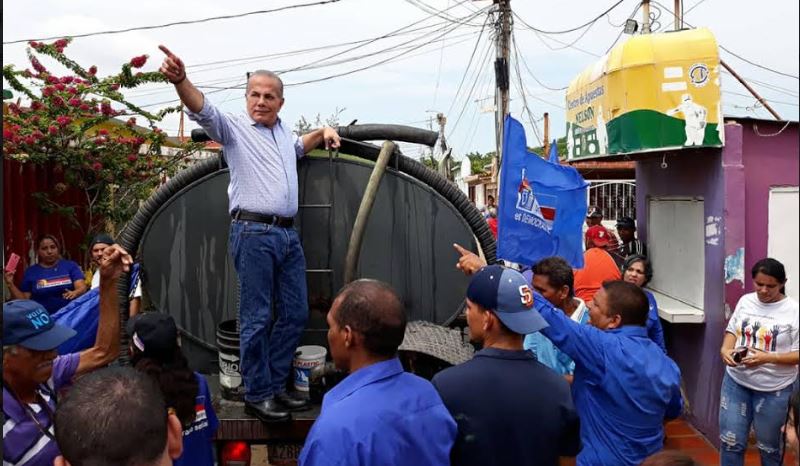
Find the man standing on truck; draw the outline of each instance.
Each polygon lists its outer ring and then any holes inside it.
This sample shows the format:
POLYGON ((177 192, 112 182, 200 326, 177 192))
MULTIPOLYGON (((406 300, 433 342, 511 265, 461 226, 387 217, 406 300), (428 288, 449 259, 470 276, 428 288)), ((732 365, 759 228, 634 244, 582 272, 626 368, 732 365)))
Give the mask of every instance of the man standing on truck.
POLYGON ((240 283, 240 339, 241 368, 245 389, 245 412, 266 422, 290 420, 290 411, 304 408, 307 402, 285 392, 292 359, 308 317, 305 260, 299 236, 293 225, 298 206, 297 160, 324 142, 326 148, 339 146, 339 137, 334 129, 327 127, 318 129, 300 137, 293 135, 278 115, 284 103, 283 83, 275 73, 261 70, 248 74, 246 93, 246 114, 225 114, 215 106, 188 80, 184 62, 163 45, 159 47, 166 56, 160 70, 174 86, 191 120, 198 122, 213 140, 221 144, 230 170, 229 211, 232 218, 229 239, 229 248, 240 283))

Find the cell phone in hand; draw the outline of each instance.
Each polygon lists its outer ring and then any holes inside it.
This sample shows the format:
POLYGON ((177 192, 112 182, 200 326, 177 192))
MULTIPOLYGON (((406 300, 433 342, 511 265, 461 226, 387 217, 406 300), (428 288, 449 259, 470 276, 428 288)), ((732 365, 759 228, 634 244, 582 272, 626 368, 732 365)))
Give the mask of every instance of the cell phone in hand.
POLYGON ((739 364, 741 363, 743 358, 748 354, 748 348, 746 347, 740 347, 736 349, 735 349, 732 355, 732 358, 735 363, 739 364))
POLYGON ((11 254, 6 265, 4 270, 7 272, 15 272, 21 257, 14 253, 11 253, 11 254))

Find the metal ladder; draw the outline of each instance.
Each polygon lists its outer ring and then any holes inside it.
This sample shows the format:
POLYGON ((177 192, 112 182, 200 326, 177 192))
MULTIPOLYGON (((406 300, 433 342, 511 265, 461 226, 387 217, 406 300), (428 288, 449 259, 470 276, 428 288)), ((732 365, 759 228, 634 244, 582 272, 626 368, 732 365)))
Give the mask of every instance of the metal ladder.
MULTIPOLYGON (((322 274, 327 274, 329 278, 328 282, 331 302, 335 293, 334 286, 334 272, 331 264, 333 252, 334 211, 335 199, 335 187, 334 160, 338 158, 338 150, 332 150, 328 149, 329 199, 328 204, 298 204, 298 216, 303 209, 328 209, 328 249, 327 260, 325 268, 312 269, 306 268, 306 276, 322 274)), ((301 245, 306 228, 304 227, 301 232, 301 245)))

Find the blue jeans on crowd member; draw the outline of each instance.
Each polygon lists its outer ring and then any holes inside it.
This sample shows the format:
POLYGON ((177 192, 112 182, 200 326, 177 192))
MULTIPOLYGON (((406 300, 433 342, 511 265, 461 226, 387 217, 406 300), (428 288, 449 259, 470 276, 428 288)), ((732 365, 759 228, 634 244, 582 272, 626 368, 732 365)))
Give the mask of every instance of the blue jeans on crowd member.
POLYGON ((744 457, 752 424, 756 437, 756 443, 759 450, 762 466, 780 466, 782 438, 781 427, 785 422, 789 398, 792 391, 792 385, 780 390, 769 392, 764 392, 750 389, 737 383, 726 373, 723 380, 721 394, 719 421, 721 445, 720 452, 721 466, 744 466, 744 457))
POLYGON ((229 242, 230 250, 239 279, 240 289, 239 317, 240 323, 240 367, 245 389, 245 400, 254 404, 286 391, 286 384, 295 351, 308 319, 308 308, 305 259, 297 230, 257 222, 234 220, 231 225, 229 242))

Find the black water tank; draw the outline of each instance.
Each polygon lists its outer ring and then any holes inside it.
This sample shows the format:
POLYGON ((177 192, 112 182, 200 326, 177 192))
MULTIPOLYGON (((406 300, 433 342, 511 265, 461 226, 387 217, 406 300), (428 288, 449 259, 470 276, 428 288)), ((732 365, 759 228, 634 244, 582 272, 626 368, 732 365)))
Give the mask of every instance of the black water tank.
MULTIPOLYGON (((156 309, 171 313, 185 332, 183 346, 194 367, 207 373, 217 370, 215 331, 219 322, 236 317, 237 279, 228 252, 228 170, 219 170, 194 182, 164 203, 149 222, 142 237, 140 255, 144 271, 143 286, 149 301, 156 309)), ((475 251, 476 246, 472 231, 466 221, 447 200, 421 181, 389 168, 383 178, 366 230, 357 271, 357 276, 379 279, 390 283, 404 300, 409 319, 444 323, 461 310, 468 280, 454 266, 458 258, 451 244, 457 242, 475 251)), ((311 272, 307 274, 311 315, 301 344, 326 344, 325 314, 336 291, 342 286, 344 259, 353 223, 372 168, 371 163, 339 158, 330 163, 326 158, 305 157, 299 165, 300 209, 297 219, 309 270, 333 269, 333 273, 311 272), (331 178, 334 186, 332 209, 320 206, 331 203, 331 178)))

